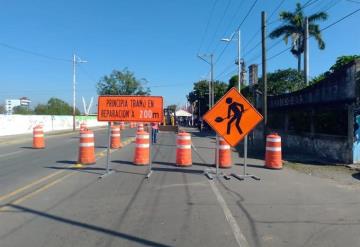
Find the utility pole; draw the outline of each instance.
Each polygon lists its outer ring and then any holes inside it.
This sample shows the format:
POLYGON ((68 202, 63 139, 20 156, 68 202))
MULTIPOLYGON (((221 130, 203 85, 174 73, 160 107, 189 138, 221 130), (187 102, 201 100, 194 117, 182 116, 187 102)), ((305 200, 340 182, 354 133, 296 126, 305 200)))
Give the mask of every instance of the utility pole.
POLYGON ((264 126, 263 133, 264 141, 265 143, 265 140, 267 132, 267 79, 266 60, 266 42, 265 44, 266 36, 266 14, 263 10, 261 13, 261 21, 262 41, 262 68, 263 88, 263 108, 264 126))
POLYGON ((211 68, 211 72, 209 86, 209 109, 211 109, 214 103, 214 87, 213 83, 214 77, 214 71, 213 58, 213 54, 207 55, 202 55, 198 54, 197 56, 202 60, 209 64, 211 68), (210 61, 205 58, 210 57, 210 61))
POLYGON ((241 33, 239 28, 238 30, 238 59, 237 63, 238 67, 238 90, 240 93, 241 89, 241 61, 240 63, 241 57, 241 33))
POLYGON ((73 130, 74 132, 76 128, 75 124, 76 106, 76 64, 79 63, 85 63, 88 61, 82 60, 79 57, 77 60, 77 57, 74 53, 73 55, 73 130))
POLYGON ((305 29, 304 38, 304 73, 305 85, 308 85, 309 83, 309 32, 308 17, 305 17, 305 19, 304 26, 305 24, 304 31, 305 29))
POLYGON ((73 131, 75 131, 75 123, 76 107, 76 56, 77 55, 73 54, 73 131))

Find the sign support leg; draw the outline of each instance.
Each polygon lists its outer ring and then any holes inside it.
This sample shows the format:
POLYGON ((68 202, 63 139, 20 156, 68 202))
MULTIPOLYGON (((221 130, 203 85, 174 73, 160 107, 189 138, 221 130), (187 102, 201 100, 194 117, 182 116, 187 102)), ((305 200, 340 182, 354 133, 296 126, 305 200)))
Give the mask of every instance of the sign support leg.
POLYGON ((111 127, 111 122, 108 122, 108 144, 107 149, 106 166, 106 173, 99 177, 99 178, 103 178, 108 175, 112 173, 114 171, 110 170, 110 153, 111 137, 110 131, 111 127))
POLYGON ((146 176, 147 179, 149 179, 152 173, 152 143, 153 139, 152 138, 152 134, 151 137, 149 139, 149 170, 147 175, 146 176))
POLYGON ((250 174, 247 173, 247 157, 248 139, 248 135, 246 135, 244 139, 244 162, 243 171, 243 175, 238 175, 234 173, 230 174, 234 177, 240 180, 243 180, 247 178, 252 178, 256 180, 260 180, 260 178, 254 175, 250 174))

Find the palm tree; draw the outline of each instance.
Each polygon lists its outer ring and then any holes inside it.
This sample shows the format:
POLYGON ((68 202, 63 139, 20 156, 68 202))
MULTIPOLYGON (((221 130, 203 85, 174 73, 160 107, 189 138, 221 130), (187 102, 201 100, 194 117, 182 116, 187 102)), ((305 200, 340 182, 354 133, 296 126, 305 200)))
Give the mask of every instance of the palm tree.
MULTIPOLYGON (((303 11, 304 6, 297 2, 295 12, 282 11, 280 14, 280 19, 283 20, 283 24, 274 30, 270 34, 270 38, 274 39, 282 36, 287 45, 289 37, 290 37, 292 41, 292 45, 291 52, 298 60, 298 71, 301 72, 301 55, 304 51, 304 45, 305 19, 303 11)), ((319 49, 323 50, 325 48, 325 44, 321 36, 320 26, 314 23, 318 21, 323 21, 327 19, 328 15, 326 12, 318 12, 308 17, 309 29, 309 37, 314 37, 318 44, 319 49)))

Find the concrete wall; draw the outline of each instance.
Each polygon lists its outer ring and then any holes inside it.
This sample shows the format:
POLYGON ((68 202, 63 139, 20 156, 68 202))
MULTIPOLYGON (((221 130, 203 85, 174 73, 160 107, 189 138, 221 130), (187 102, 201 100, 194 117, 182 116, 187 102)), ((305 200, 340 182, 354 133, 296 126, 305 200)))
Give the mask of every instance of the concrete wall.
MULTIPOLYGON (((323 159, 329 161, 343 163, 352 163, 352 155, 353 157, 352 147, 349 147, 346 137, 329 135, 318 134, 314 135, 306 134, 298 135, 300 134, 293 134, 289 131, 286 135, 283 131, 277 130, 272 131, 277 133, 281 136, 282 140, 282 146, 283 154, 286 158, 286 152, 294 154, 298 153, 299 154, 303 153, 306 154, 314 155, 314 158, 323 159)), ((262 138, 262 132, 260 128, 254 131, 255 142, 260 145, 262 138)))
MULTIPOLYGON (((0 115, 0 136, 20 134, 32 133, 33 129, 36 125, 41 124, 44 126, 44 131, 47 132, 61 130, 68 130, 72 129, 72 116, 60 116, 38 115, 0 115)), ((108 124, 105 122, 98 122, 95 116, 76 116, 76 127, 79 128, 80 123, 85 122, 87 123, 89 127, 100 126, 104 126, 108 124)))

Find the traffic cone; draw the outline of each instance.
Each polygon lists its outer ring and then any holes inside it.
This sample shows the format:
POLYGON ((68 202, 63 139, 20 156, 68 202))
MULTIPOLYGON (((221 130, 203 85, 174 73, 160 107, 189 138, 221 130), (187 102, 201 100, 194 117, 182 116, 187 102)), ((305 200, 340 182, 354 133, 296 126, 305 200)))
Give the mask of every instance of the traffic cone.
POLYGON ((121 148, 122 146, 121 140, 120 127, 118 126, 112 126, 111 129, 111 148, 114 149, 121 148))
POLYGON ((37 149, 41 149, 45 148, 45 143, 44 138, 43 127, 38 125, 33 128, 33 143, 32 148, 37 149))
POLYGON ((219 137, 218 147, 219 157, 219 167, 222 168, 231 168, 232 164, 231 149, 229 144, 221 137, 219 137))
POLYGON ((134 164, 137 165, 148 165, 150 160, 149 157, 150 153, 149 146, 150 148, 149 141, 149 133, 148 133, 144 131, 138 131, 136 134, 136 138, 134 160, 134 164))
POLYGON ((190 166, 192 165, 192 161, 191 144, 191 138, 190 134, 183 131, 179 133, 178 132, 176 143, 177 143, 176 158, 176 164, 179 166, 185 167, 190 166))
POLYGON ((88 128, 87 124, 88 123, 84 122, 80 124, 80 131, 82 131, 88 128))
POLYGON ((142 123, 138 123, 137 130, 138 131, 144 131, 144 127, 142 123))
POLYGON ((275 169, 282 169, 282 162, 281 143, 281 138, 277 133, 273 134, 267 135, 266 140, 266 147, 265 162, 265 166, 266 168, 275 169))
POLYGON ((80 134, 79 154, 78 163, 85 165, 95 164, 96 162, 95 154, 94 139, 94 135, 93 131, 89 130, 83 130, 80 134))

